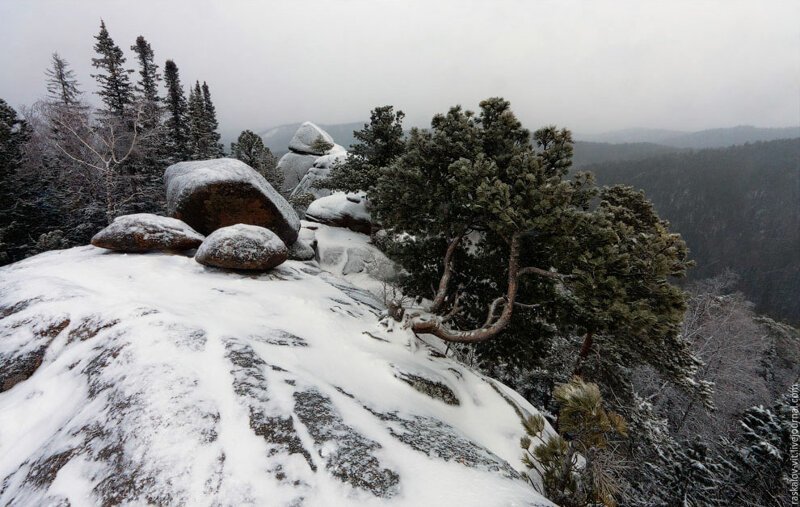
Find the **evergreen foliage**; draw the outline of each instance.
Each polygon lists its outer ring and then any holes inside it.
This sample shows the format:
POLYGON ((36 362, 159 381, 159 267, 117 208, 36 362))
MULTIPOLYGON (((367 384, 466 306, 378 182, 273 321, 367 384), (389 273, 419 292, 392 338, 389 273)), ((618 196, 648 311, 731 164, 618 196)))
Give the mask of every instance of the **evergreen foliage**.
POLYGON ((73 107, 79 104, 82 93, 79 88, 77 80, 74 75, 74 71, 70 68, 69 63, 56 52, 52 53, 52 66, 45 71, 47 78, 47 82, 48 101, 54 104, 58 104, 65 107, 73 107))
POLYGON ((356 140, 349 151, 345 162, 334 167, 328 178, 319 184, 320 188, 353 192, 369 189, 378 180, 380 168, 387 166, 403 153, 404 145, 402 122, 405 115, 402 111, 395 112, 393 106, 387 106, 373 108, 370 115, 370 122, 360 131, 354 131, 353 135, 356 140))
POLYGON ((134 71, 124 68, 126 59, 122 51, 114 42, 106 28, 104 21, 101 21, 100 32, 95 36, 96 42, 93 48, 99 56, 92 59, 92 65, 100 71, 91 76, 97 80, 99 89, 97 93, 105 106, 104 112, 121 118, 127 114, 133 102, 133 87, 130 82, 129 74, 134 71))
POLYGON ((178 67, 173 60, 166 60, 164 78, 167 91, 165 102, 167 113, 165 125, 166 134, 165 151, 168 163, 172 163, 189 159, 191 154, 190 145, 190 131, 188 115, 188 106, 180 80, 178 67))
POLYGON ((320 135, 315 140, 311 145, 311 149, 315 152, 319 152, 325 154, 335 146, 333 144, 327 141, 320 135))
POLYGON ((497 362, 531 366, 541 359, 543 345, 557 333, 600 335, 574 354, 575 370, 596 381, 607 381, 617 374, 620 385, 629 380, 630 369, 639 364, 651 364, 675 382, 707 399, 710 387, 693 381, 699 364, 679 334, 685 304, 683 292, 669 284, 669 278, 683 275, 687 267, 686 248, 679 236, 671 233, 644 196, 626 187, 593 188, 591 176, 583 173, 567 178, 572 152, 572 138, 568 130, 545 127, 530 135, 513 114, 507 101, 496 98, 483 101, 478 115, 458 107, 433 118, 430 130, 411 129, 402 154, 384 169, 368 193, 373 215, 390 233, 381 245, 409 273, 403 282, 406 293, 432 298, 429 315, 418 315, 412 324, 415 331, 434 334, 446 340, 471 343, 492 340, 507 343, 478 348, 485 364, 497 362), (590 355, 606 362, 583 369, 581 361, 590 355), (523 356, 538 342, 538 357, 523 356))
POLYGON ((592 505, 616 506, 620 489, 615 472, 615 461, 619 460, 612 448, 612 442, 628 433, 624 419, 620 415, 605 409, 600 391, 596 384, 586 383, 576 377, 569 382, 556 387, 554 395, 560 407, 558 435, 545 436, 545 419, 539 415, 528 417, 524 425, 527 436, 522 438, 520 444, 525 451, 523 462, 528 468, 536 471, 541 477, 546 496, 563 507, 584 507, 592 505))
POLYGON ((202 88, 205 128, 204 134, 208 138, 206 142, 208 146, 208 150, 206 158, 218 158, 224 156, 224 148, 220 141, 221 136, 218 131, 219 127, 216 115, 216 110, 211 99, 210 91, 206 82, 204 80, 202 88))
POLYGON ((136 42, 131 48, 136 54, 139 65, 139 79, 135 88, 139 101, 143 108, 143 115, 142 124, 147 131, 160 125, 161 107, 161 99, 158 92, 158 86, 161 80, 161 76, 158 72, 158 66, 154 61, 154 53, 149 43, 141 35, 137 37, 136 42))
POLYGON ((25 216, 16 204, 18 196, 15 181, 16 173, 23 161, 23 147, 29 138, 31 133, 27 122, 19 117, 13 108, 0 98, 0 264, 16 259, 16 253, 12 249, 25 243, 25 216))
POLYGON ((230 152, 232 157, 242 161, 252 167, 257 171, 276 189, 280 189, 283 184, 284 175, 281 171, 277 169, 277 160, 268 148, 264 144, 262 138, 250 130, 245 130, 238 137, 236 142, 232 142, 230 152))
POLYGON ((190 138, 189 143, 192 160, 200 160, 218 158, 223 155, 223 148, 219 142, 220 136, 217 123, 215 109, 211 100, 209 89, 205 82, 202 87, 198 80, 190 92, 188 107, 188 119, 190 138))

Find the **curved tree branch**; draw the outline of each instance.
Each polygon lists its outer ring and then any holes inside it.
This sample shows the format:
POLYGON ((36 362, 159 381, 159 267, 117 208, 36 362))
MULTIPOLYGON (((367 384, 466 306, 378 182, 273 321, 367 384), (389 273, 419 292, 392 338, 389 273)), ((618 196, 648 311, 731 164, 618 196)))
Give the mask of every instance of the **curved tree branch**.
POLYGON ((436 293, 433 301, 429 309, 430 313, 438 313, 441 309, 446 299, 448 286, 453 272, 453 257, 465 234, 461 233, 451 240, 446 251, 444 259, 444 270, 436 293))

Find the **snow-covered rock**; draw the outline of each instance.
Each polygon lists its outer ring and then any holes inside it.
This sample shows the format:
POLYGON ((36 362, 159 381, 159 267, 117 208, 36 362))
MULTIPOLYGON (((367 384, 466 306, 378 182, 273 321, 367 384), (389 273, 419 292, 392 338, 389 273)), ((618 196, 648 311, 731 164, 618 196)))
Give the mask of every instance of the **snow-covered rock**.
POLYGON ((173 218, 144 213, 119 216, 111 224, 97 233, 91 240, 92 245, 111 250, 126 252, 143 252, 153 250, 167 250, 178 251, 196 248, 203 242, 204 236, 193 229, 183 221, 173 218))
POLYGON ((322 197, 332 194, 328 189, 317 188, 317 184, 328 177, 334 165, 345 161, 348 153, 341 147, 337 145, 329 154, 321 156, 315 160, 311 168, 308 169, 304 176, 291 193, 292 197, 308 193, 312 194, 316 199, 322 197))
POLYGON ((368 290, 377 296, 381 298, 386 283, 395 281, 399 273, 398 267, 371 243, 369 236, 346 229, 319 224, 306 221, 302 221, 301 236, 307 241, 314 246, 318 263, 325 270, 343 278, 363 289, 368 290))
POLYGON ((240 223, 265 227, 276 233, 289 246, 296 240, 299 227, 299 218, 287 201, 256 171, 239 160, 226 158, 201 161, 181 162, 167 168, 164 175, 167 192, 167 209, 171 215, 184 221, 201 233, 208 234, 219 228, 240 223))
POLYGON ((289 149, 294 152, 318 155, 324 155, 325 152, 314 148, 313 145, 317 139, 321 138, 329 144, 334 144, 333 138, 325 131, 313 123, 307 121, 302 124, 295 133, 289 144, 289 149))
POLYGON ((162 254, 118 255, 89 246, 41 254, 0 270, 0 505, 105 505, 434 506, 551 506, 524 479, 519 440, 524 433, 521 417, 537 411, 510 389, 446 357, 394 323, 378 321, 383 305, 369 293, 309 263, 289 261, 265 274, 207 270, 188 257, 162 254))
POLYGON ((232 269, 255 270, 269 270, 287 261, 288 253, 287 247, 279 237, 271 231, 262 227, 243 224, 237 224, 218 229, 211 233, 200 246, 195 256, 197 262, 209 266, 232 269))
POLYGON ((372 228, 371 218, 366 206, 367 202, 364 193, 346 193, 338 192, 318 199, 311 203, 305 213, 305 219, 311 221, 337 227, 345 227, 357 232, 369 234, 372 228))
POLYGON ((290 151, 281 157, 278 162, 277 167, 283 174, 284 178, 282 189, 283 193, 291 193, 312 166, 318 157, 317 155, 303 154, 295 153, 290 151))

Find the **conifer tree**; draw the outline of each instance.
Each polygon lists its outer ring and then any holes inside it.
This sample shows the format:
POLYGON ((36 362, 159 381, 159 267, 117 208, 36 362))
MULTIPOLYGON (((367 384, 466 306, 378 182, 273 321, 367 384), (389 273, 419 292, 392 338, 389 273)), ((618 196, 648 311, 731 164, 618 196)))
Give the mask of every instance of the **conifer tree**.
POLYGON ((23 160, 23 147, 30 137, 30 129, 26 121, 20 118, 15 110, 0 98, 0 265, 16 259, 15 248, 24 245, 27 231, 22 222, 26 218, 20 215, 14 202, 17 197, 17 191, 14 187, 16 172, 23 160))
POLYGON ((98 92, 105 106, 105 113, 114 115, 119 118, 125 117, 133 101, 133 91, 129 76, 134 71, 124 68, 126 59, 122 51, 114 42, 106 28, 105 23, 101 20, 100 32, 95 36, 96 42, 94 48, 100 57, 92 59, 92 65, 99 70, 98 74, 91 75, 97 80, 99 87, 98 92))
POLYGON ((218 131, 219 127, 216 115, 216 110, 211 99, 210 90, 205 80, 202 86, 202 94, 205 117, 205 134, 207 137, 207 152, 204 158, 218 158, 224 156, 224 148, 220 141, 221 136, 218 131))
POLYGON ((167 91, 165 102, 167 116, 165 122, 166 137, 165 148, 165 159, 171 163, 189 159, 191 152, 189 147, 190 131, 188 120, 188 107, 183 88, 180 80, 178 67, 173 60, 167 60, 164 69, 164 78, 167 91))
POLYGON ((277 169, 277 160, 268 148, 264 144, 260 136, 249 130, 245 130, 239 136, 236 142, 231 142, 231 156, 242 161, 252 167, 261 174, 276 189, 281 189, 284 177, 282 171, 277 169))
POLYGON ((380 168, 387 166, 403 153, 404 146, 402 122, 405 115, 402 111, 395 112, 393 106, 388 105, 374 108, 371 112, 369 123, 364 125, 362 130, 352 132, 356 141, 351 147, 345 162, 333 168, 328 178, 320 183, 318 187, 333 190, 342 190, 351 192, 368 190, 378 179, 380 168))
POLYGON ((154 129, 160 122, 160 116, 161 100, 158 93, 158 85, 161 80, 161 76, 158 72, 158 66, 154 61, 154 53, 149 43, 141 35, 137 37, 136 42, 131 48, 136 54, 139 65, 139 79, 135 88, 138 96, 138 100, 142 103, 143 111, 143 124, 144 130, 154 129))
MULTIPOLYGON (((373 217, 389 232, 381 245, 404 269, 403 292, 429 298, 432 303, 405 316, 412 330, 456 343, 487 343, 486 356, 493 361, 516 361, 521 355, 529 364, 543 355, 542 348, 529 345, 556 333, 595 332, 601 336, 587 347, 604 361, 601 378, 595 375, 599 369, 577 369, 609 389, 613 382, 630 385, 631 367, 647 364, 708 403, 711 387, 694 379, 700 363, 679 334, 685 295, 669 283, 669 277, 682 275, 688 264, 685 245, 678 235, 672 234, 641 195, 624 188, 595 189, 591 174, 566 175, 571 162, 572 141, 569 131, 546 127, 531 135, 514 116, 507 101, 495 98, 482 101, 479 115, 455 106, 446 114, 434 116, 429 130, 412 129, 405 143, 404 153, 383 169, 368 193, 373 217)), ((587 354, 575 351, 575 362, 587 354)))
POLYGON ((73 107, 78 105, 80 101, 80 97, 82 93, 79 89, 77 80, 74 76, 74 71, 70 68, 69 63, 56 52, 52 53, 52 62, 51 67, 45 71, 47 78, 47 83, 48 101, 52 104, 56 104, 66 107, 73 107))
POLYGON ((208 142, 206 114, 201 87, 198 80, 191 89, 189 97, 188 108, 188 120, 190 136, 189 145, 192 160, 200 160, 208 158, 208 142))

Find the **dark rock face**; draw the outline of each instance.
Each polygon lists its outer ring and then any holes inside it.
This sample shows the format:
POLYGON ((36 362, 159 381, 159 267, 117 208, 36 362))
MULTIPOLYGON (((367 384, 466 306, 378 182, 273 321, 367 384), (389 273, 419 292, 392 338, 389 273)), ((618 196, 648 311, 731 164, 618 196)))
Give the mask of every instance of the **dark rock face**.
POLYGON ((297 215, 286 200, 256 171, 240 161, 232 159, 216 159, 204 161, 181 162, 168 167, 164 175, 167 191, 167 210, 173 217, 181 219, 203 234, 209 234, 219 228, 237 224, 248 224, 268 228, 277 234, 287 246, 296 240, 300 225, 297 215))
POLYGON ((210 266, 232 269, 251 270, 269 270, 285 262, 288 257, 288 249, 277 235, 268 229, 251 225, 238 224, 218 229, 211 234, 201 245, 196 254, 196 259, 199 263, 210 266))
POLYGON ((458 398, 452 390, 446 385, 443 382, 426 378, 422 376, 406 372, 398 371, 394 375, 401 380, 407 383, 416 390, 426 395, 439 400, 449 405, 459 405, 460 403, 458 398))
POLYGON ((91 240, 91 244, 98 247, 124 252, 144 252, 154 250, 181 251, 196 248, 202 243, 204 237, 185 223, 178 219, 143 213, 122 216, 118 217, 108 226, 96 234, 91 240))
POLYGON ((354 487, 368 491, 378 497, 389 498, 395 495, 399 489, 400 476, 394 471, 383 467, 373 453, 381 448, 380 444, 365 437, 344 422, 329 399, 316 390, 294 392, 295 412, 299 419, 306 427, 314 441, 318 453, 325 458, 326 467, 332 475, 354 487), (322 449, 327 444, 336 444, 336 449, 323 454, 322 449))

